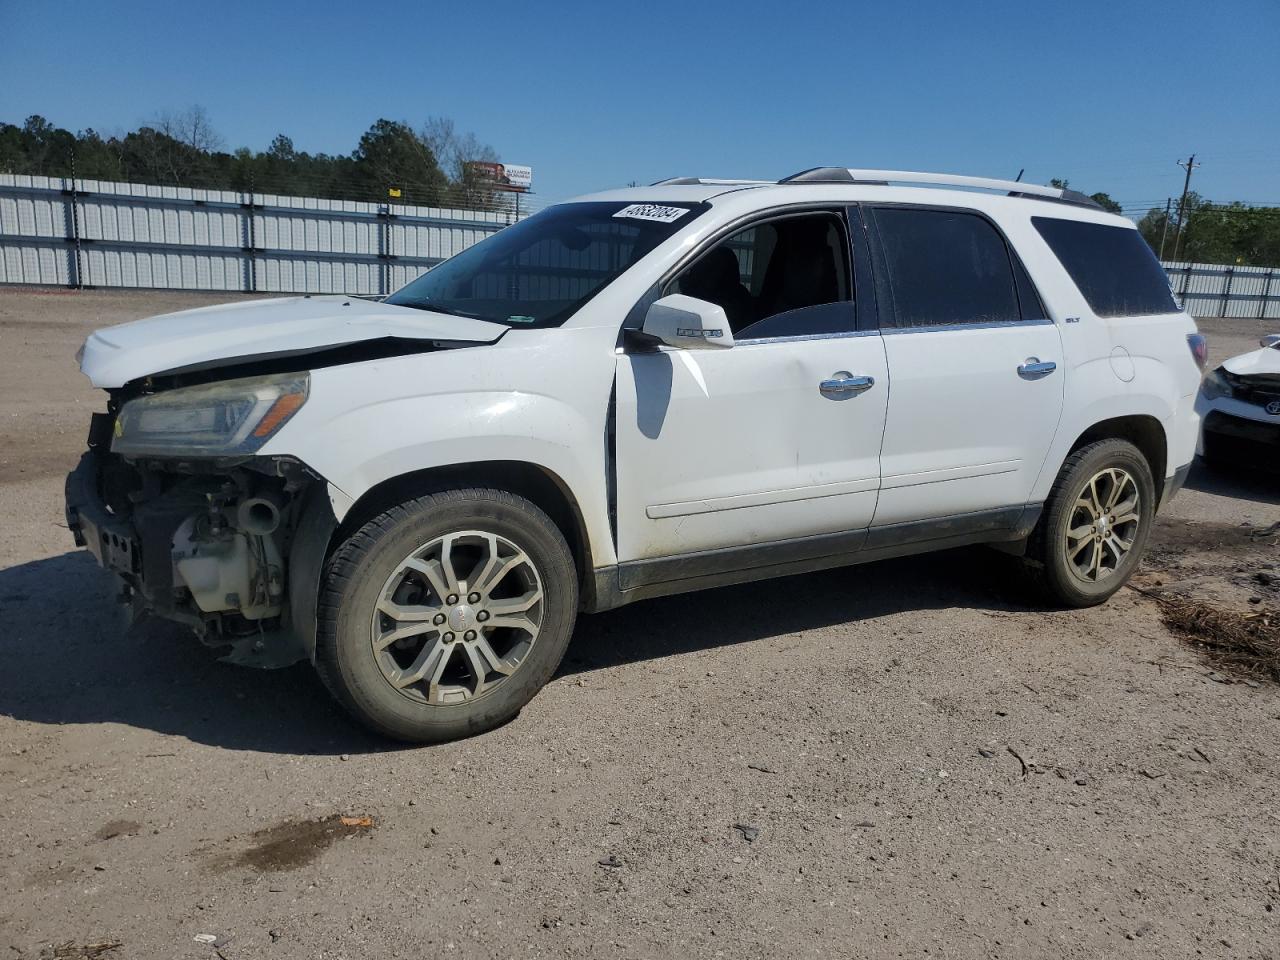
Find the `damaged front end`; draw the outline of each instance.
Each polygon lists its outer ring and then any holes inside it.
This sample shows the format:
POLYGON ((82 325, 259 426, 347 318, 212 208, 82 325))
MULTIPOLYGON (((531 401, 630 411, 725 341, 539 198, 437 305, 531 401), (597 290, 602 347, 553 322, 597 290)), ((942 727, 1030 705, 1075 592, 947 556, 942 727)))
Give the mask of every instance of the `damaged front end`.
POLYGON ((135 617, 147 613, 190 625, 209 646, 232 648, 224 659, 246 665, 278 668, 308 657, 314 645, 314 596, 325 547, 334 522, 324 483, 301 463, 289 457, 258 455, 257 450, 306 400, 305 374, 248 379, 150 393, 142 388, 113 391, 108 412, 93 414, 88 451, 66 482, 66 518, 75 540, 122 580, 121 599, 131 603, 135 617))

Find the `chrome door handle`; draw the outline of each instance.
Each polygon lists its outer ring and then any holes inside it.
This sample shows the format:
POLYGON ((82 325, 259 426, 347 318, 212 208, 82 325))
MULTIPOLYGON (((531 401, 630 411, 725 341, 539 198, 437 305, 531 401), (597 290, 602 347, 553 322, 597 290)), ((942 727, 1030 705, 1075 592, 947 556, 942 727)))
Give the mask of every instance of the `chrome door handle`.
POLYGON ((875 382, 873 377, 867 376, 855 376, 845 371, 835 373, 832 378, 820 382, 819 390, 822 395, 830 399, 841 400, 856 396, 872 388, 875 382))
POLYGON ((1038 379, 1053 373, 1056 369, 1056 363, 1052 361, 1041 361, 1035 357, 1031 357, 1017 367, 1017 373, 1025 379, 1038 379))

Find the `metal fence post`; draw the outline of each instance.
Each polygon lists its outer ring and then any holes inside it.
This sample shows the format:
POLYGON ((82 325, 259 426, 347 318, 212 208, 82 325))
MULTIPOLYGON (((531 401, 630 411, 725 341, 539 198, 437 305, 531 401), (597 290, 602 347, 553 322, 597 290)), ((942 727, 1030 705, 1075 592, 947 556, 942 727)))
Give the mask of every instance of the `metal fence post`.
POLYGON ((1265 282, 1262 296, 1260 302, 1257 319, 1261 320, 1265 318, 1267 309, 1271 295, 1272 282, 1275 275, 1275 270, 1273 267, 1268 273, 1265 282))
POLYGON ((244 234, 245 245, 242 249, 246 256, 245 285, 246 292, 257 292, 256 261, 257 249, 256 245, 255 202, 255 185, 251 175, 249 183, 248 202, 241 204, 241 208, 246 211, 244 234))
POLYGON ((1224 317, 1228 316, 1227 311, 1230 298, 1234 272, 1234 266, 1227 266, 1224 272, 1225 279, 1220 308, 1219 316, 1224 317))
POLYGON ((390 203, 380 205, 377 215, 379 222, 378 240, 379 244, 378 256, 380 261, 379 282, 379 288, 378 293, 382 296, 389 295, 391 282, 390 275, 391 261, 394 257, 391 251, 391 220, 393 216, 390 210, 390 203))
POLYGON ((65 187, 66 179, 64 178, 64 184, 63 195, 69 197, 70 212, 69 225, 72 234, 66 238, 68 242, 74 244, 73 267, 69 285, 77 289, 83 288, 83 274, 81 237, 78 214, 78 192, 76 180, 75 160, 73 152, 71 159, 71 186, 69 190, 65 187))

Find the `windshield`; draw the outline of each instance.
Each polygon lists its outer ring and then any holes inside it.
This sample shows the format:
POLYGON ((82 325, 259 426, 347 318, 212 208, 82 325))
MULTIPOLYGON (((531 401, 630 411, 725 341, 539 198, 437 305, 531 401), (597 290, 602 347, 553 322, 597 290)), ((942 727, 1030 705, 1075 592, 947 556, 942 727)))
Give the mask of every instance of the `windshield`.
POLYGON ((705 209, 703 204, 661 204, 610 202, 587 202, 556 205, 505 229, 436 266, 387 298, 387 303, 454 314, 523 327, 560 326, 592 296, 705 209))

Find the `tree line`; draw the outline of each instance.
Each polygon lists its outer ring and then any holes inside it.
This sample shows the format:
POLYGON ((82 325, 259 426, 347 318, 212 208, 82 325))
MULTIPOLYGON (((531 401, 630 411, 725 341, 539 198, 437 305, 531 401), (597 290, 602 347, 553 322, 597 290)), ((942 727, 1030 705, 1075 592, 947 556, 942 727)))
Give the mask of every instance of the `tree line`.
POLYGON ((310 153, 296 149, 290 137, 281 132, 263 152, 241 147, 228 151, 202 107, 193 107, 178 114, 164 114, 124 134, 104 136, 91 128, 74 133, 54 125, 40 115, 30 116, 20 125, 0 121, 0 171, 9 173, 169 185, 197 188, 404 203, 489 209, 502 203, 502 195, 478 175, 469 161, 497 161, 496 151, 446 118, 431 117, 416 129, 406 122, 379 118, 368 128, 350 154, 310 153))
POLYGON ((1165 208, 1152 208, 1138 223, 1139 230, 1158 255, 1163 251, 1163 259, 1188 262, 1280 267, 1280 207, 1252 206, 1241 203, 1214 204, 1207 201, 1194 192, 1190 192, 1182 216, 1181 231, 1176 203, 1166 216, 1165 208))
MULTIPOLYGON (((291 139, 281 132, 263 152, 241 147, 228 151, 203 109, 197 106, 176 114, 163 114, 125 134, 105 136, 92 129, 72 133, 35 114, 20 125, 0 121, 0 172, 105 180, 253 192, 486 209, 498 208, 506 198, 478 175, 468 161, 497 161, 496 151, 446 118, 432 117, 416 128, 404 121, 376 119, 349 154, 310 153, 296 149, 291 139)), ((1179 222, 1178 210, 1152 209, 1138 221, 1139 231, 1162 258, 1196 262, 1280 266, 1280 207, 1258 207, 1240 203, 1214 204, 1191 192, 1179 222)), ((1122 213, 1122 206, 1102 191, 1091 198, 1109 212, 1122 213)), ((1050 184, 1065 189, 1068 181, 1055 179, 1050 184)))
MULTIPOLYGON (((1254 206, 1238 202, 1219 204, 1208 202, 1195 192, 1189 192, 1179 220, 1178 204, 1171 204, 1168 212, 1163 208, 1152 208, 1136 223, 1140 232, 1160 259, 1188 262, 1258 266, 1280 266, 1280 207, 1254 206)), ((1123 208, 1106 193, 1095 193, 1090 197, 1106 211, 1121 214, 1123 208)), ((1050 185, 1065 189, 1069 182, 1053 178, 1050 185)))

